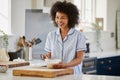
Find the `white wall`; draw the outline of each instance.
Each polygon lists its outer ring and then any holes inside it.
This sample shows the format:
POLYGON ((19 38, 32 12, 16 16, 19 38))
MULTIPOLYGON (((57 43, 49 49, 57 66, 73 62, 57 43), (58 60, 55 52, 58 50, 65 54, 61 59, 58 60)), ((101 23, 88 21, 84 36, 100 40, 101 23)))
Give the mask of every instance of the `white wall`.
MULTIPOLYGON (((116 29, 115 31, 116 27, 116 11, 119 10, 120 10, 120 0, 108 0, 107 3, 108 1, 107 6, 107 29, 110 33, 114 32, 112 33, 116 33, 116 29)), ((111 47, 116 47, 116 38, 115 37, 110 40, 112 41, 108 41, 112 44, 115 44, 115 46, 113 45, 114 46, 111 45, 107 47, 113 46, 111 47)))
POLYGON ((116 11, 119 10, 120 10, 120 0, 108 0, 107 9, 107 25, 110 27, 106 29, 110 30, 108 31, 114 32, 115 30, 116 25, 115 27, 116 23, 116 21, 115 23, 116 19, 116 11))
MULTIPOLYGON (((120 0, 107 0, 107 24, 106 22, 107 26, 107 29, 111 36, 111 33, 115 33, 114 34, 117 32, 115 30, 116 28, 116 11, 119 10, 120 10, 120 0)), ((116 47, 116 41, 115 34, 114 37, 110 38, 108 48, 110 48, 110 50, 115 47, 116 47)))
POLYGON ((12 16, 11 14, 12 20, 11 19, 12 23, 12 33, 16 35, 24 35, 25 33, 25 9, 30 9, 31 8, 31 4, 30 0, 12 0, 12 16))
POLYGON ((15 48, 16 42, 19 36, 21 36, 25 35, 25 9, 30 9, 31 7, 31 0, 11 0, 11 28, 13 35, 14 36, 10 36, 9 41, 8 51, 14 50, 16 47, 15 48))

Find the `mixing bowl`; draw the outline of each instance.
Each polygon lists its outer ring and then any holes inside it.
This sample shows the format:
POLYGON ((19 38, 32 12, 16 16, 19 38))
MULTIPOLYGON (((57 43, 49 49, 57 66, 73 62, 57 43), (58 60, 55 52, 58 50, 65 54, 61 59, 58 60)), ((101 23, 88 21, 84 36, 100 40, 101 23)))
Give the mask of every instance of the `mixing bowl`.
POLYGON ((47 66, 47 68, 53 68, 53 65, 56 64, 60 63, 62 61, 59 59, 45 59, 45 62, 47 66))

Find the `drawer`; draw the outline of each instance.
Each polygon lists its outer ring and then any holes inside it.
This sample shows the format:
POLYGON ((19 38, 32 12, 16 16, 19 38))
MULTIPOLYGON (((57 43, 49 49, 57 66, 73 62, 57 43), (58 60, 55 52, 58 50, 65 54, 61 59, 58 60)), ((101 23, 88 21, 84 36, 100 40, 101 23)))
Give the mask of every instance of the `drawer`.
POLYGON ((112 57, 99 59, 97 60, 97 64, 102 65, 107 65, 116 64, 120 64, 120 57, 116 56, 118 57, 112 57))
POLYGON ((113 64, 113 61, 110 59, 98 59, 97 62, 97 64, 102 65, 109 65, 113 64))
POLYGON ((116 56, 114 57, 102 58, 97 60, 97 74, 102 75, 120 75, 120 69, 119 71, 120 65, 120 56, 116 56))
POLYGON ((119 71, 120 65, 119 64, 115 64, 115 65, 108 66, 107 64, 107 66, 105 65, 97 67, 97 74, 102 75, 120 75, 120 69, 119 71))

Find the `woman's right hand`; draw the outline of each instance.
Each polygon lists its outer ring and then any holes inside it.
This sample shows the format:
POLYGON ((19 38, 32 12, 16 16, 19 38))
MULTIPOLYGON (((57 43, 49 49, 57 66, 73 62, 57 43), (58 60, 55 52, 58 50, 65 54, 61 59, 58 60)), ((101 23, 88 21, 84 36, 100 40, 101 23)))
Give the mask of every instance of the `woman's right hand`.
POLYGON ((48 58, 47 54, 42 54, 41 57, 42 60, 44 60, 48 58))
POLYGON ((51 53, 46 53, 48 54, 41 54, 40 56, 42 60, 44 60, 51 57, 51 53))

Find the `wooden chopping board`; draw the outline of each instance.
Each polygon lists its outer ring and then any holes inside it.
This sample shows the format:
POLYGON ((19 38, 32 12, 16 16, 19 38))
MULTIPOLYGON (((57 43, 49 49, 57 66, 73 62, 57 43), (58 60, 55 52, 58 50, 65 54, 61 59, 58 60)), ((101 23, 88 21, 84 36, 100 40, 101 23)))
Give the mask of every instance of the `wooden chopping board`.
POLYGON ((13 69, 13 75, 16 76, 29 76, 42 77, 51 78, 59 76, 73 74, 73 69, 69 68, 61 69, 48 69, 47 67, 43 67, 39 66, 41 67, 37 67, 23 68, 13 69))
POLYGON ((16 67, 29 65, 30 63, 27 61, 22 62, 14 61, 2 61, 1 63, 0 61, 0 65, 8 65, 10 69, 11 68, 16 67))

